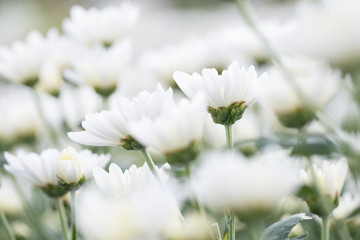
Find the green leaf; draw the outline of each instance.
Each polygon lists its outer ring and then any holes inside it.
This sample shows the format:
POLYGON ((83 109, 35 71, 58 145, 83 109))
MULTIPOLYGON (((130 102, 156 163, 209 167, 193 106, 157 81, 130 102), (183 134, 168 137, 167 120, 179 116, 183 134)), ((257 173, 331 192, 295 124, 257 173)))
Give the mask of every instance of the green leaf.
MULTIPOLYGON (((297 214, 289 217, 281 221, 275 223, 268 227, 263 233, 261 237, 261 240, 289 240, 289 238, 288 237, 291 231, 294 227, 297 224, 302 220, 311 219, 311 217, 307 216, 304 214, 297 214)), ((306 239, 307 235, 308 234, 303 235, 295 238, 291 238, 294 240, 301 240, 306 239)))

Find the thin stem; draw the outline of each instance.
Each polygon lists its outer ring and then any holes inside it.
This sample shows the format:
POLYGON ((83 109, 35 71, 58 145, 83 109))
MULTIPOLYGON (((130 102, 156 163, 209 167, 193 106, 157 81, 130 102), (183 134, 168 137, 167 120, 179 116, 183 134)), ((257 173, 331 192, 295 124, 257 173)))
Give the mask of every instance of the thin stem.
POLYGON ((321 224, 322 232, 322 236, 321 234, 322 238, 320 239, 325 240, 329 240, 330 230, 330 220, 329 216, 324 216, 322 219, 322 226, 321 224))
POLYGON ((145 159, 145 163, 146 162, 154 177, 158 182, 162 187, 164 184, 161 179, 158 170, 153 161, 147 149, 148 148, 142 148, 140 151, 145 159))
POLYGON ((6 233, 6 234, 10 240, 15 240, 15 238, 10 228, 9 224, 5 215, 3 211, 2 210, 1 208, 0 210, 0 222, 4 229, 6 233))
POLYGON ((234 149, 234 145, 232 137, 232 124, 227 124, 229 125, 225 125, 226 135, 227 144, 227 148, 231 150, 234 149))
POLYGON ((66 216, 64 207, 62 202, 60 198, 57 198, 56 201, 56 205, 59 215, 62 231, 64 239, 65 240, 69 240, 68 236, 68 230, 66 216))
POLYGON ((229 235, 230 239, 228 240, 235 240, 235 218, 233 214, 231 214, 230 223, 230 228, 229 235))
POLYGON ((76 191, 72 191, 70 192, 71 198, 71 208, 72 226, 72 240, 76 240, 77 238, 77 229, 76 225, 77 221, 76 214, 76 191))
POLYGON ((220 231, 218 223, 217 222, 212 224, 214 230, 215 238, 217 240, 222 240, 220 231))
POLYGON ((40 117, 45 127, 47 132, 49 135, 52 142, 57 146, 59 145, 59 144, 56 132, 54 130, 51 126, 46 118, 42 109, 41 104, 40 97, 38 93, 34 88, 33 90, 33 94, 36 106, 40 117))

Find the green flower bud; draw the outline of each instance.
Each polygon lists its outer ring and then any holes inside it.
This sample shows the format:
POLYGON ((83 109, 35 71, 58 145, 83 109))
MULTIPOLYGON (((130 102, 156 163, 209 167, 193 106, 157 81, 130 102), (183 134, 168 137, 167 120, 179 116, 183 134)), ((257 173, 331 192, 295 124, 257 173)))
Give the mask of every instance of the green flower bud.
POLYGON ((240 102, 236 102, 226 107, 220 107, 215 109, 215 108, 208 106, 208 110, 211 115, 214 122, 218 124, 226 125, 233 124, 240 119, 241 119, 247 107, 244 101, 240 102))

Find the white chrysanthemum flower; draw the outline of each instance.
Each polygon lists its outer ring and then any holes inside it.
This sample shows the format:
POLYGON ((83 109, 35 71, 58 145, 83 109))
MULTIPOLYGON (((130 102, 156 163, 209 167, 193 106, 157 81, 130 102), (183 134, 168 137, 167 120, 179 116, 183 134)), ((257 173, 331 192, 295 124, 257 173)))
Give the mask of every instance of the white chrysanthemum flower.
POLYGON ((137 7, 132 4, 126 2, 116 7, 110 6, 102 9, 92 8, 87 10, 80 6, 73 6, 70 11, 70 18, 63 21, 63 28, 66 34, 83 43, 90 45, 98 44, 99 43, 107 46, 112 44, 113 42, 124 39, 135 24, 137 20, 139 11, 137 7))
POLYGON ((177 213, 177 209, 174 205, 172 199, 169 199, 169 195, 161 191, 151 191, 144 194, 140 194, 133 198, 126 198, 116 199, 108 198, 98 192, 98 189, 88 187, 79 192, 78 201, 79 230, 86 239, 100 240, 104 239, 111 240, 133 240, 146 239, 153 240, 162 239, 162 234, 179 220, 177 213))
POLYGON ((33 31, 28 34, 25 42, 16 41, 12 44, 11 48, 6 48, 4 47, 0 49, 0 73, 6 78, 11 81, 27 85, 32 86, 37 82, 39 77, 38 74, 41 66, 46 56, 48 49, 48 45, 45 38, 37 31, 33 31))
POLYGON ((64 120, 70 129, 76 129, 81 126, 81 122, 86 114, 90 113, 94 113, 100 109, 101 103, 101 97, 97 94, 95 92, 91 87, 87 86, 80 86, 76 88, 65 86, 62 89, 60 97, 61 111, 63 115, 64 120))
POLYGON ((146 91, 143 91, 130 101, 126 98, 120 98, 113 110, 109 111, 103 111, 99 113, 86 115, 86 120, 81 123, 85 131, 68 133, 68 136, 74 141, 84 145, 101 146, 123 146, 130 135, 128 127, 130 122, 146 116, 153 119, 163 111, 169 110, 173 103, 173 95, 171 87, 166 92, 159 84, 155 92, 150 93, 146 91))
POLYGON ((165 112, 154 119, 148 118, 143 118, 139 121, 135 121, 130 124, 129 127, 131 135, 140 143, 145 146, 154 148, 160 152, 166 154, 171 153, 188 148, 192 144, 200 141, 204 128, 206 112, 206 100, 204 95, 200 94, 190 102, 188 99, 183 99, 169 111, 165 112))
POLYGON ((298 127, 298 125, 306 124, 313 119, 313 111, 322 108, 333 97, 337 90, 341 79, 341 73, 337 71, 333 71, 327 64, 321 61, 302 57, 294 57, 292 58, 283 58, 283 64, 293 79, 295 85, 294 87, 280 68, 273 67, 269 72, 270 78, 260 83, 261 87, 257 88, 259 92, 259 100, 266 109, 271 109, 279 118, 284 125, 290 127, 298 127), (294 88, 298 86, 300 93, 307 99, 305 102, 294 88), (308 108, 309 103, 313 109, 308 108))
POLYGON ((66 147, 68 148, 63 149, 58 159, 57 164, 57 170, 56 175, 58 180, 67 184, 77 184, 84 176, 85 172, 84 171, 84 165, 83 160, 78 154, 75 149, 71 147, 66 147))
POLYGON ((229 152, 213 152, 207 154, 202 157, 202 163, 199 168, 194 174, 192 181, 195 192, 205 204, 220 211, 227 209, 244 217, 249 213, 253 215, 256 212, 263 212, 267 213, 273 210, 282 198, 292 193, 297 189, 298 185, 297 175, 298 169, 294 162, 289 159, 287 153, 283 152, 278 152, 270 153, 248 160, 239 155, 234 155, 229 152))
POLYGON ((315 159, 318 161, 311 165, 310 169, 300 171, 300 178, 305 185, 310 187, 314 187, 318 193, 323 197, 329 198, 331 201, 335 201, 339 197, 343 187, 347 173, 348 167, 347 161, 344 157, 337 162, 333 163, 326 160, 315 159))
POLYGON ((15 144, 24 140, 26 141, 33 140, 39 135, 42 124, 41 119, 40 119, 35 105, 32 98, 31 94, 29 90, 25 88, 16 88, 4 86, 2 85, 0 88, 0 109, 1 113, 0 124, 0 139, 1 145, 5 146, 15 144))
POLYGON ((84 49, 72 58, 72 69, 66 70, 64 73, 65 77, 72 81, 82 84, 86 84, 94 88, 100 95, 108 96, 116 90, 117 86, 120 81, 129 62, 131 53, 131 46, 129 41, 126 41, 114 44, 111 48, 107 49, 101 45, 97 45, 90 49, 84 49))
MULTIPOLYGON (((112 163, 109 168, 109 172, 107 172, 103 169, 99 167, 95 167, 93 171, 94 179, 96 183, 99 188, 107 197, 111 198, 118 199, 126 197, 130 197, 139 194, 143 194, 146 192, 151 191, 158 187, 157 183, 154 178, 149 168, 146 163, 139 168, 133 165, 128 169, 124 171, 116 164, 112 163)), ((160 173, 164 183, 168 177, 163 170, 169 168, 169 164, 165 164, 160 170, 160 173)))
POLYGON ((302 5, 296 18, 294 31, 285 38, 279 41, 285 43, 295 39, 288 47, 291 52, 295 51, 314 56, 326 58, 335 65, 347 69, 357 68, 360 61, 360 34, 358 24, 353 24, 360 22, 360 16, 357 11, 360 7, 360 2, 356 0, 346 0, 342 1, 330 0, 324 0, 313 2, 309 1, 302 5))
POLYGON ((345 219, 349 216, 357 209, 360 207, 360 197, 359 195, 353 196, 352 195, 350 192, 345 192, 340 198, 338 207, 334 209, 332 215, 333 215, 335 219, 345 219))
POLYGON ((23 203, 15 184, 10 177, 6 176, 1 176, 0 197, 0 209, 4 211, 5 214, 10 215, 15 215, 19 214, 24 211, 23 207, 23 203))
MULTIPOLYGON (((238 63, 235 61, 229 66, 228 70, 224 70, 220 76, 215 69, 202 69, 202 75, 195 73, 191 75, 183 72, 176 71, 173 76, 180 89, 190 98, 194 97, 196 93, 204 89, 208 98, 208 105, 213 108, 226 107, 230 106, 231 104, 243 102, 248 105, 255 100, 254 86, 258 80, 257 74, 254 67, 252 66, 247 69, 240 67, 238 63)), ((267 75, 263 75, 259 78, 263 78, 267 75)))
MULTIPOLYGON (((4 155, 7 162, 5 169, 12 174, 17 177, 25 178, 26 179, 36 186, 46 190, 47 188, 56 187, 58 184, 57 174, 58 160, 61 156, 61 153, 56 149, 49 149, 43 150, 40 154, 32 153, 28 153, 21 149, 18 150, 16 155, 13 155, 7 152, 6 151, 4 155)), ((99 155, 95 154, 88 150, 83 150, 78 153, 79 157, 83 159, 84 163, 84 171, 86 179, 92 177, 92 170, 95 166, 104 167, 110 159, 110 154, 105 155, 103 154, 99 155)))

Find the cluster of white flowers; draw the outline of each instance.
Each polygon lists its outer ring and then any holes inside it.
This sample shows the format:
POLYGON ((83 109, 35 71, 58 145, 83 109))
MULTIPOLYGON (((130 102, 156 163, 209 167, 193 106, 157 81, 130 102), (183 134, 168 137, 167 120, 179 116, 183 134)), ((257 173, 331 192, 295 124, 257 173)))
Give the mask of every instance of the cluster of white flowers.
MULTIPOLYGON (((100 8, 73 6, 60 31, 52 27, 45 36, 35 30, 30 32, 24 41, 15 41, 10 47, 0 46, 0 75, 7 83, 0 82, 0 150, 4 152, 0 160, 0 218, 0 238, 14 239, 13 233, 33 239, 69 237, 72 226, 72 239, 149 240, 269 239, 284 240, 266 234, 277 234, 288 238, 305 239, 306 235, 293 231, 283 217, 292 214, 302 220, 310 219, 304 213, 322 218, 322 240, 339 235, 344 239, 359 235, 360 223, 357 213, 360 205, 358 190, 360 125, 356 117, 349 123, 341 115, 349 109, 359 109, 359 39, 356 9, 359 5, 355 0, 347 0, 342 5, 333 0, 285 4, 286 9, 308 9, 287 16, 289 25, 276 23, 264 24, 255 18, 249 1, 245 0, 220 8, 222 18, 233 17, 232 9, 239 7, 245 21, 218 29, 212 29, 202 37, 196 36, 169 43, 159 38, 160 47, 140 48, 146 41, 138 39, 139 29, 150 27, 145 17, 155 9, 144 3, 142 15, 138 6, 126 1, 119 5, 100 8), (57 213, 61 221, 46 230, 42 222, 57 213), (33 221, 24 223, 20 211, 25 211, 33 221), (341 232, 330 228, 331 221, 342 226, 341 232), (14 231, 25 223, 24 234, 14 231), (331 29, 324 22, 337 22, 331 29), (324 31, 314 30, 321 25, 324 31), (355 25, 345 29, 349 22, 355 25), (11 224, 6 224, 8 215, 11 224)), ((309 239, 319 239, 317 232, 312 230, 309 239)), ((187 11, 177 9, 177 15, 187 11)))

